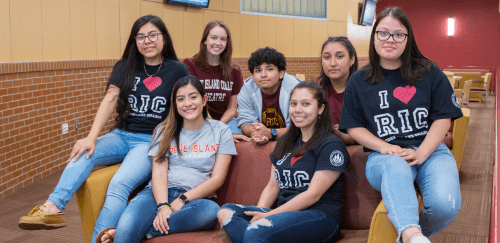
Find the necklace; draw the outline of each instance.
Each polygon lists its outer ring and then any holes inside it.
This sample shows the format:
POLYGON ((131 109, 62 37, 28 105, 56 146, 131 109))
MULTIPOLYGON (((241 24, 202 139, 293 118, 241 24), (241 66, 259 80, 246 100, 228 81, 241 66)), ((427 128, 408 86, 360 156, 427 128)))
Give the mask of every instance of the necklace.
MULTIPOLYGON (((204 124, 199 135, 191 144, 191 146, 195 144, 201 137, 204 129, 204 124)), ((183 130, 188 139, 191 140, 191 139, 185 129, 183 130)))
POLYGON ((144 67, 145 73, 146 73, 148 77, 150 77, 154 75, 159 72, 160 69, 162 65, 162 63, 160 63, 160 65, 158 69, 154 74, 150 75, 148 74, 146 70, 146 66, 145 65, 147 64, 144 63, 144 67))

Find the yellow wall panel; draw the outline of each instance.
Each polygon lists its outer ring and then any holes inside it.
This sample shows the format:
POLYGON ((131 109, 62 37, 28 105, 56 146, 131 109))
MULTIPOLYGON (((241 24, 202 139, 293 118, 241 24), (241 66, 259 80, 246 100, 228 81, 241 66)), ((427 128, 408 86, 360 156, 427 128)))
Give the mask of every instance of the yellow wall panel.
POLYGON ((168 5, 163 6, 163 15, 162 19, 164 22, 168 30, 172 40, 176 54, 178 58, 186 57, 184 54, 184 11, 178 11, 175 6, 174 8, 168 5))
POLYGON ((235 13, 231 13, 225 12, 223 14, 223 20, 226 24, 228 27, 230 31, 232 40, 233 52, 232 57, 241 57, 241 38, 240 19, 240 15, 235 13))
MULTIPOLYGON (((209 4, 209 8, 207 9, 213 10, 222 11, 223 4, 223 0, 210 0, 209 4)), ((234 1, 236 0, 232 0, 234 1)))
POLYGON ((354 24, 358 24, 359 20, 359 1, 357 0, 349 0, 348 3, 348 7, 347 11, 348 17, 348 21, 352 21, 354 24))
POLYGON ((277 18, 276 21, 276 42, 277 50, 285 55, 285 57, 290 57, 294 56, 294 22, 292 18, 277 18))
POLYGON ((70 15, 71 37, 71 60, 81 60, 96 59, 96 31, 95 27, 96 11, 95 1, 89 0, 70 0, 70 15))
POLYGON ((259 24, 258 22, 259 33, 258 38, 259 36, 259 43, 258 41, 259 48, 268 46, 276 49, 277 48, 276 41, 276 21, 277 17, 263 16, 259 16, 259 24))
POLYGON ((9 4, 9 0, 0 0, 0 24, 0 33, 2 33, 2 37, 0 39, 0 63, 3 63, 12 62, 11 38, 10 21, 10 17, 9 10, 10 12, 9 4))
POLYGON ((71 31, 70 27, 69 4, 69 0, 42 0, 41 2, 42 12, 43 52, 44 61, 71 60, 71 46, 70 35, 71 31))
POLYGON ((223 0, 223 11, 231 12, 235 13, 239 13, 240 11, 240 1, 236 0, 223 0))
POLYGON ((253 15, 241 14, 240 17, 241 41, 240 40, 241 46, 241 54, 240 52, 241 57, 249 57, 251 53, 258 49, 259 27, 258 23, 259 19, 259 16, 253 15))
POLYGON ((184 56, 190 57, 199 52, 199 47, 200 37, 202 33, 205 26, 203 24, 203 15, 196 12, 186 11, 184 14, 184 56))
POLYGON ((41 14, 41 5, 39 0, 18 0, 14 1, 10 1, 11 35, 12 43, 12 62, 35 61, 43 61, 42 44, 42 35, 41 14))
POLYGON ((119 4, 120 4, 119 8, 120 18, 120 58, 124 50, 129 38, 132 27, 134 23, 140 16, 140 1, 136 0, 120 0, 119 4))
POLYGON ((346 21, 347 17, 347 11, 348 5, 347 1, 352 1, 350 0, 328 0, 328 20, 339 21, 346 21))
POLYGON ((299 57, 306 57, 311 56, 311 42, 310 38, 311 32, 311 20, 301 19, 294 19, 294 56, 299 57))
POLYGON ((320 56, 321 48, 323 43, 327 40, 328 36, 328 30, 327 32, 328 22, 326 21, 312 20, 311 23, 311 33, 310 37, 311 43, 311 56, 320 56))
MULTIPOLYGON (((218 11, 204 10, 203 12, 204 22, 203 29, 205 28, 206 24, 213 20, 221 20, 223 19, 223 15, 222 12, 218 11)), ((199 33, 200 37, 202 34, 203 33, 199 33)))
POLYGON ((348 36, 347 31, 347 22, 340 22, 332 21, 328 21, 328 35, 331 36, 348 36))
POLYGON ((104 1, 96 1, 96 19, 97 23, 96 28, 97 52, 97 59, 116 59, 121 57, 120 52, 120 41, 119 0, 108 0, 104 1))
POLYGON ((145 1, 141 1, 141 16, 148 15, 150 14, 158 16, 162 16, 162 3, 152 2, 145 1))

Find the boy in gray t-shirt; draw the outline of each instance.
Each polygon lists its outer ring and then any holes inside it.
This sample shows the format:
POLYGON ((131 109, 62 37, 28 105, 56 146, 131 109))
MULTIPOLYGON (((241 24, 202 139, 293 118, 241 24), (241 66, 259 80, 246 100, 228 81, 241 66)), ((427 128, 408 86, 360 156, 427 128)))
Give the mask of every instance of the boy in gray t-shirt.
MULTIPOLYGON (((206 119, 203 128, 199 130, 193 131, 182 129, 179 140, 179 149, 182 153, 179 153, 175 140, 171 142, 170 152, 165 155, 169 158, 168 183, 168 188, 176 187, 180 187, 188 191, 194 188, 210 178, 215 162, 216 154, 224 154, 237 155, 237 154, 230 128, 222 122, 210 119, 206 119)), ((158 143, 150 149, 148 155, 153 158, 158 150, 158 143)), ((152 186, 150 181, 148 186, 152 186)))

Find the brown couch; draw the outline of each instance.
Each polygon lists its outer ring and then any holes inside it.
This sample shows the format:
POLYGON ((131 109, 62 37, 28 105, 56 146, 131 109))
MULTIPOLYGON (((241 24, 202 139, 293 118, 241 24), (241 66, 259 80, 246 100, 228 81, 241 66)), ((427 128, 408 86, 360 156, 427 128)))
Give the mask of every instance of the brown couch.
MULTIPOLYGON (((372 188, 365 177, 365 166, 368 154, 363 152, 362 146, 347 146, 351 158, 351 162, 347 169, 344 191, 344 198, 341 233, 337 242, 361 243, 362 242, 377 243, 394 242, 397 236, 397 232, 388 218, 380 193, 372 188)), ((238 203, 246 205, 256 205, 263 189, 269 180, 271 165, 269 155, 274 148, 275 142, 271 142, 264 146, 256 146, 249 142, 241 142, 236 144, 238 155, 233 158, 225 183, 217 192, 216 202, 221 206, 226 203, 238 203)), ((92 235, 93 227, 104 202, 107 186, 120 165, 115 165, 106 168, 94 171, 76 193, 80 211, 85 240, 89 242, 92 235)), ((142 241, 148 243, 167 242, 230 242, 224 232, 219 230, 219 224, 214 229, 200 232, 173 234, 142 241)), ((456 120, 454 127, 461 130, 453 130, 453 136, 459 136, 461 148, 454 148, 463 153, 463 147, 469 116, 456 120), (462 124, 466 120, 465 128, 462 124)))

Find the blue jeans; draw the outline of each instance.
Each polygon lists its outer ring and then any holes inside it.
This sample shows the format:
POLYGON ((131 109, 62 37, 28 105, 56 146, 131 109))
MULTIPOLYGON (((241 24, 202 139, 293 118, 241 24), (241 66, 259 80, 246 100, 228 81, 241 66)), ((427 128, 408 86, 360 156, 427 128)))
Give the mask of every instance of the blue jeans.
POLYGON ((339 222, 331 216, 321 211, 315 210, 292 211, 276 214, 265 218, 272 224, 269 225, 261 220, 250 223, 251 217, 243 213, 246 211, 253 211, 268 212, 272 210, 270 209, 253 206, 246 206, 235 204, 224 204, 221 209, 228 209, 233 212, 233 215, 226 218, 220 225, 225 231, 232 243, 251 242, 324 242, 333 239, 339 232, 339 222))
POLYGON ((421 229, 423 234, 428 237, 440 231, 449 225, 454 220, 460 209, 461 205, 461 198, 458 171, 455 160, 449 149, 442 142, 437 149, 429 156, 425 162, 420 165, 409 166, 407 161, 398 156, 392 155, 383 155, 378 152, 372 152, 368 159, 366 167, 366 175, 369 182, 376 190, 380 191, 386 207, 389 213, 388 216, 391 221, 397 230, 399 235, 397 242, 401 242, 401 234, 406 228, 414 226, 421 229), (417 197, 414 188, 414 181, 415 182, 423 198, 424 207, 419 216, 417 197))
MULTIPOLYGON (((142 238, 146 235, 150 238, 163 235, 152 226, 152 224, 157 214, 157 205, 151 187, 147 187, 135 196, 126 208, 119 220, 114 242, 116 243, 129 242, 140 242, 142 238)), ((217 213, 220 208, 217 204, 211 200, 205 199, 198 199, 189 202, 178 211, 174 212, 168 220, 169 229, 168 234, 198 231, 213 228, 217 222, 217 213)), ((168 200, 169 204, 187 190, 181 188, 175 187, 168 189, 168 200)))
POLYGON ((230 120, 227 124, 229 127, 232 133, 238 134, 242 134, 241 129, 238 128, 237 121, 235 117, 233 117, 232 120, 230 120))

